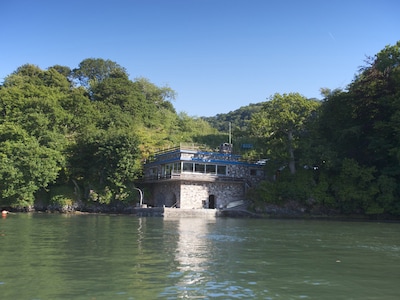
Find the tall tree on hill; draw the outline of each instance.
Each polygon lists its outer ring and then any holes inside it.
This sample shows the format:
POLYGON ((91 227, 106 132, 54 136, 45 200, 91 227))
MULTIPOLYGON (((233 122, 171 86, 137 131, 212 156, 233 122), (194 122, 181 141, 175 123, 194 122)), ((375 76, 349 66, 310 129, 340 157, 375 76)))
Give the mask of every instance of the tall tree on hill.
POLYGON ((264 106, 260 112, 253 115, 251 122, 251 131, 256 135, 265 137, 268 141, 272 157, 279 160, 280 159, 287 162, 291 174, 296 174, 296 164, 295 151, 298 146, 298 142, 300 138, 304 133, 306 129, 307 123, 316 111, 320 104, 316 101, 307 99, 298 93, 290 93, 288 94, 275 94, 264 106))
POLYGON ((98 58, 89 58, 84 60, 79 64, 78 68, 72 69, 72 77, 78 80, 79 84, 89 90, 97 84, 101 82, 105 79, 110 77, 112 73, 118 72, 126 74, 126 70, 118 64, 110 60, 106 60, 98 58))

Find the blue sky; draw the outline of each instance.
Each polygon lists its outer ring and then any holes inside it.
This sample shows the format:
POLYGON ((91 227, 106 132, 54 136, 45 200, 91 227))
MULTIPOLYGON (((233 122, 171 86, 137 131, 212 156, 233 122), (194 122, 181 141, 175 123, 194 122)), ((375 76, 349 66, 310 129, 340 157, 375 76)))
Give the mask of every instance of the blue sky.
POLYGON ((211 116, 232 111, 248 104, 264 101, 275 93, 298 92, 309 98, 320 98, 319 88, 344 88, 351 82, 367 55, 373 56, 387 45, 394 45, 400 38, 400 2, 396 0, 295 1, 289 0, 276 1, 262 0, 94 0, 14 0, 1 3, 0 12, 0 25, 2 36, 0 51, 0 81, 25 63, 35 64, 44 69, 56 64, 68 66, 74 69, 85 58, 100 58, 113 60, 127 69, 131 79, 145 77, 158 86, 168 85, 177 92, 177 99, 172 103, 178 112, 185 112, 191 116, 211 116))

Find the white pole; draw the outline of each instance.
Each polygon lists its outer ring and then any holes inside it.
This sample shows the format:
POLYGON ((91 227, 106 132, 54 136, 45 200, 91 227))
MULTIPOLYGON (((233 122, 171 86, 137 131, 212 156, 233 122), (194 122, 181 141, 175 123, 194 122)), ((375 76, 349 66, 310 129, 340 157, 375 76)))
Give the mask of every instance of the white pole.
POLYGON ((229 145, 231 145, 231 122, 229 122, 229 145))
POLYGON ((140 207, 142 207, 143 203, 143 194, 142 190, 141 190, 138 188, 134 187, 134 189, 138 190, 140 195, 140 207))

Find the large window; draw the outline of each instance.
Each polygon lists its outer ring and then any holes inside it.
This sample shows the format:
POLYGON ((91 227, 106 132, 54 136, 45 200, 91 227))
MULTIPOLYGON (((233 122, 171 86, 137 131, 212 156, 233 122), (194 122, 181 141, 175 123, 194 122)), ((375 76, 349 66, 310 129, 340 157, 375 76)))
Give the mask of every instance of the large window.
POLYGON ((182 167, 182 171, 185 172, 193 172, 193 163, 190 163, 184 162, 182 167))
POLYGON ((206 168, 206 173, 211 174, 216 174, 216 165, 208 165, 207 163, 206 168))
MULTIPOLYGON (((227 169, 228 168, 224 165, 220 165, 210 164, 199 163, 183 162, 182 165, 182 172, 190 172, 201 173, 219 175, 226 175, 227 169)), ((179 171, 178 166, 174 165, 174 171, 179 171)))
POLYGON ((163 176, 171 175, 172 167, 174 165, 170 164, 164 164, 166 165, 162 165, 161 168, 162 168, 162 172, 163 176))
POLYGON ((174 163, 173 171, 177 173, 180 173, 181 171, 181 164, 180 162, 178 163, 174 163))
POLYGON ((195 172, 198 173, 204 173, 205 169, 205 165, 203 164, 195 164, 195 172))

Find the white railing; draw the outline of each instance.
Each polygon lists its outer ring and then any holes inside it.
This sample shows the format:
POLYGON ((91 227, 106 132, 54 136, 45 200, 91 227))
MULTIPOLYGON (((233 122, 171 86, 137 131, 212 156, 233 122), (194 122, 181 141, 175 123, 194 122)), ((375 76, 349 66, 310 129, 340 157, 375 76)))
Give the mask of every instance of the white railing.
POLYGON ((200 173, 172 172, 171 174, 167 174, 162 176, 149 176, 144 179, 147 180, 151 181, 166 180, 184 180, 205 181, 244 181, 244 179, 242 178, 226 176, 227 175, 218 175, 214 174, 200 173))

